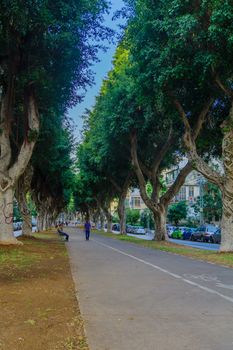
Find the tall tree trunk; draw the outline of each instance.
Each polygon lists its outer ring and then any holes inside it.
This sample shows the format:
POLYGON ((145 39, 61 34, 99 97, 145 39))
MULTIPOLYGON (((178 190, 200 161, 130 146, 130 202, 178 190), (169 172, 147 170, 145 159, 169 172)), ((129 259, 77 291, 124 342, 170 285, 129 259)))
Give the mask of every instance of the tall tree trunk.
POLYGON ((7 101, 9 96, 6 95, 2 97, 1 104, 1 122, 0 145, 0 197, 1 215, 0 213, 1 225, 0 244, 17 244, 17 240, 13 237, 13 197, 17 181, 25 170, 31 157, 36 141, 36 137, 32 140, 29 141, 30 132, 37 133, 39 129, 39 118, 34 96, 31 90, 27 99, 28 101, 27 106, 28 128, 29 126, 28 134, 21 146, 15 161, 12 164, 12 152, 9 131, 9 107, 7 101))
POLYGON ((20 210, 22 217, 23 221, 22 230, 22 235, 25 236, 32 236, 32 230, 31 215, 30 211, 21 211, 21 208, 20 210))
POLYGON ((107 220, 107 232, 111 233, 112 231, 112 216, 113 215, 109 214, 106 216, 107 220))
POLYGON ((100 210, 100 224, 101 230, 104 230, 104 215, 102 210, 100 210))
POLYGON ((196 128, 192 128, 189 122, 189 120, 182 106, 178 100, 174 100, 175 105, 180 114, 182 120, 185 128, 184 139, 184 143, 188 151, 188 157, 193 163, 196 169, 211 182, 217 185, 220 189, 222 193, 223 207, 222 223, 221 227, 222 231, 222 240, 220 248, 220 251, 225 252, 233 251, 233 100, 228 118, 226 118, 222 126, 224 134, 222 145, 222 155, 224 167, 224 174, 221 174, 217 171, 211 168, 205 160, 198 155, 196 143, 195 142, 205 120, 213 101, 205 106, 200 114, 196 123, 196 128))
POLYGON ((166 221, 167 211, 165 208, 160 206, 160 210, 157 211, 153 213, 154 217, 155 227, 155 235, 153 239, 154 240, 159 241, 163 241, 167 239, 166 221))
POLYGON ((125 201, 126 195, 122 194, 124 195, 120 196, 118 206, 118 213, 120 221, 120 234, 124 235, 125 233, 126 235, 126 218, 125 201))
MULTIPOLYGON (((221 244, 220 251, 226 252, 227 251, 233 251, 233 130, 232 126, 225 132, 223 142, 223 157, 225 173, 225 177, 223 185, 222 193, 223 201, 223 210, 221 230, 221 244)), ((232 106, 231 115, 231 122, 233 122, 233 108, 232 106)))
POLYGON ((110 212, 107 208, 103 207, 103 211, 105 215, 107 222, 107 232, 111 232, 112 230, 112 216, 110 212))
POLYGON ((32 166, 28 165, 23 175, 18 179, 15 194, 18 204, 19 208, 22 218, 23 222, 22 229, 22 235, 25 236, 31 236, 32 234, 32 230, 31 215, 30 211, 28 207, 27 200, 26 196, 28 191, 30 190, 32 177, 33 175, 33 170, 32 166))
POLYGON ((13 225, 13 204, 14 192, 14 188, 10 186, 4 191, 0 191, 0 209, 1 207, 0 214, 0 244, 6 244, 4 245, 13 244, 23 244, 17 240, 14 236, 13 225))

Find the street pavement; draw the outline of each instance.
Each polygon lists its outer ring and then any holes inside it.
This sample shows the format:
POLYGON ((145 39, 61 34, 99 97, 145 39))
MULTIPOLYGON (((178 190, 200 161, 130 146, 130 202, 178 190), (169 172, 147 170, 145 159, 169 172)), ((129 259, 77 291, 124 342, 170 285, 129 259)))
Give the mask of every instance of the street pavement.
POLYGON ((81 310, 85 323, 90 350, 181 350, 185 349, 194 350, 233 350, 233 270, 231 269, 165 252, 149 249, 132 244, 92 234, 90 241, 84 241, 84 234, 76 229, 69 228, 70 241, 67 245, 71 262, 73 277, 76 284, 81 310))

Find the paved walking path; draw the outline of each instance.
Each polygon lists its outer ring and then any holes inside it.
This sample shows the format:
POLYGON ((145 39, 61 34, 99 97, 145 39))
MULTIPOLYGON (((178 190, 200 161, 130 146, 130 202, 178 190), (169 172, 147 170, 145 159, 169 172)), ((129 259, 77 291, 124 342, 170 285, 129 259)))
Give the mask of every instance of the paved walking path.
POLYGON ((131 244, 91 234, 91 241, 84 241, 84 234, 75 229, 68 229, 71 234, 68 245, 74 279, 76 283, 81 309, 86 325, 87 336, 91 350, 233 350, 233 270, 207 263, 159 251, 152 250, 131 244))

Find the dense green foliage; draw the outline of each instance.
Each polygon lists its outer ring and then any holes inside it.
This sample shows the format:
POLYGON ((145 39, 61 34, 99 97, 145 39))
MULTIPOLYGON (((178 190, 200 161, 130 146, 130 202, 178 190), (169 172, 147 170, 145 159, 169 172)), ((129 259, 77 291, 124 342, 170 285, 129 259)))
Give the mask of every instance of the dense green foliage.
POLYGON ((208 183, 205 184, 204 189, 203 200, 199 197, 197 201, 193 206, 196 213, 200 213, 201 210, 203 210, 203 214, 204 218, 205 221, 210 223, 214 221, 219 221, 221 220, 222 212, 222 198, 221 193, 218 187, 215 185, 208 182, 208 183))
POLYGON ((175 203, 170 205, 168 209, 168 218, 169 222, 173 223, 177 226, 181 220, 185 220, 187 216, 187 205, 185 201, 181 201, 177 203, 175 203))
POLYGON ((131 225, 135 225, 139 223, 140 215, 140 211, 137 209, 126 209, 126 223, 131 225))

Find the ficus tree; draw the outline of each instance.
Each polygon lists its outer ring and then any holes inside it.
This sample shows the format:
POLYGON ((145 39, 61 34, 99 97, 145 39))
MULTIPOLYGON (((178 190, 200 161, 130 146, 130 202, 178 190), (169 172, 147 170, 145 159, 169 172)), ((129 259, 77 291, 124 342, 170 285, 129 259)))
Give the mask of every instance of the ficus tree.
POLYGON ((130 48, 130 42, 123 41, 118 48, 115 58, 114 67, 103 87, 104 92, 100 106, 97 105, 97 110, 104 115, 105 127, 107 131, 118 144, 118 150, 120 150, 120 144, 124 145, 122 149, 126 156, 129 152, 132 165, 129 169, 133 169, 136 175, 142 197, 145 203, 153 213, 156 224, 157 230, 155 238, 159 240, 165 239, 166 233, 166 216, 168 204, 179 190, 184 182, 187 175, 192 169, 191 163, 188 163, 178 176, 175 182, 166 192, 162 194, 161 174, 165 168, 177 161, 178 149, 182 153, 182 148, 179 143, 180 133, 177 127, 177 122, 168 117, 169 113, 158 107, 153 93, 153 87, 146 85, 138 79, 139 73, 139 68, 136 61, 131 60, 131 51, 125 48, 130 48), (149 180, 153 189, 151 197, 147 192, 147 186, 149 180), (106 128, 108 124, 111 128, 106 128))
POLYGON ((38 136, 39 126, 39 115, 43 112, 45 116, 49 109, 54 109, 60 114, 64 114, 67 108, 77 103, 79 99, 78 88, 82 88, 90 82, 89 66, 91 61, 96 58, 96 52, 99 44, 93 46, 93 41, 86 38, 94 37, 101 40, 109 34, 102 25, 102 14, 107 10, 107 4, 105 0, 83 1, 60 1, 56 3, 50 1, 44 2, 2 0, 0 6, 0 43, 1 47, 0 60, 0 145, 1 149, 0 156, 0 222, 1 226, 0 235, 0 243, 5 244, 14 244, 18 243, 13 234, 12 224, 13 218, 13 199, 16 183, 25 170, 30 159, 38 136), (18 138, 18 128, 20 133, 18 138))
POLYGON ((135 15, 131 23, 132 33, 134 39, 134 57, 139 62, 145 62, 140 67, 144 73, 153 77, 153 83, 158 92, 157 97, 158 103, 169 106, 173 112, 182 122, 184 144, 189 158, 195 168, 209 180, 220 188, 223 202, 222 235, 221 251, 233 251, 233 222, 232 218, 233 188, 232 176, 233 172, 232 155, 233 157, 232 98, 232 29, 233 7, 229 1, 217 1, 211 0, 194 2, 177 0, 161 1, 139 0, 135 2, 135 15), (216 155, 221 156, 223 163, 223 171, 219 172, 209 165, 209 158, 216 155))

